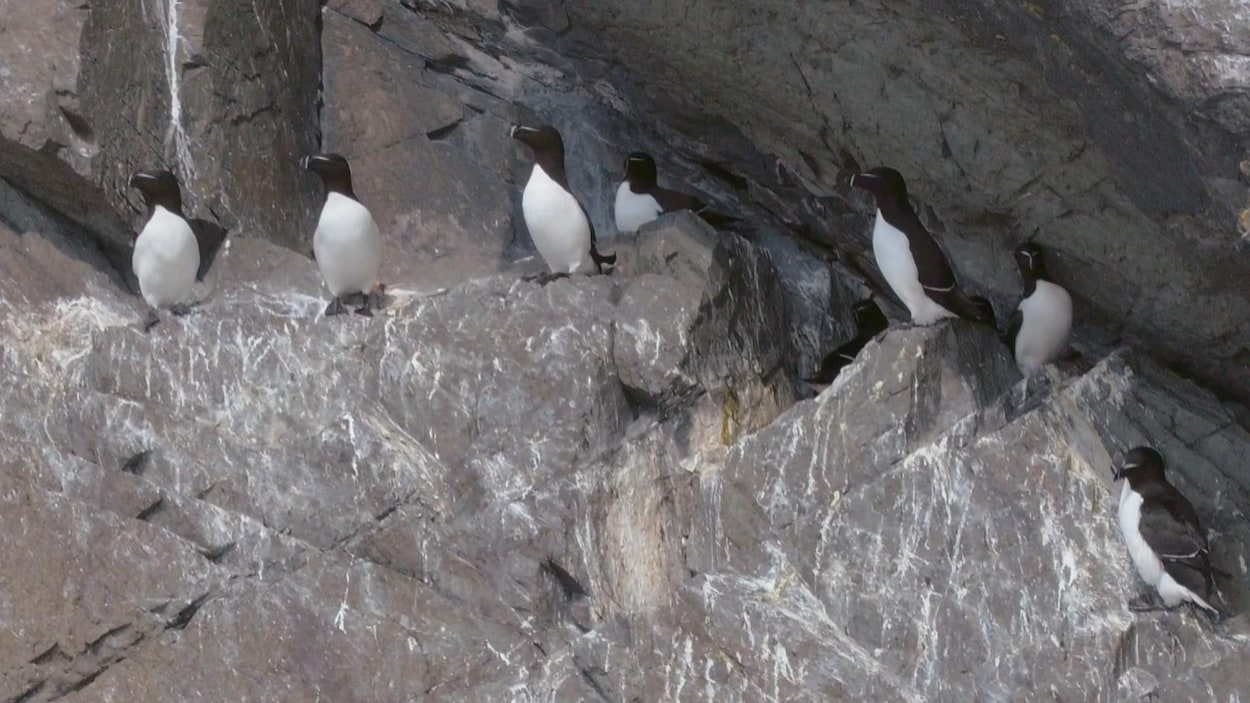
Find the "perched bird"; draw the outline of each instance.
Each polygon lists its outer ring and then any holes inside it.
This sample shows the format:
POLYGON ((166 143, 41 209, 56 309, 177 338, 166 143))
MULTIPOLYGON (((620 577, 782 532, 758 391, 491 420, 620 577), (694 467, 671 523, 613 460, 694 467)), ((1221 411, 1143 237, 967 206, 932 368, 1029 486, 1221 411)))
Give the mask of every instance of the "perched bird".
POLYGON ((930 325, 944 318, 957 316, 993 325, 995 321, 990 306, 971 299, 960 290, 949 261, 937 242, 922 224, 909 202, 905 181, 895 168, 879 167, 852 177, 851 185, 868 191, 873 194, 877 207, 873 236, 873 250, 878 266, 890 287, 909 310, 914 325, 930 325))
POLYGON ((602 255, 597 251, 593 225, 584 208, 570 190, 565 171, 564 146, 560 133, 553 126, 532 127, 513 125, 509 136, 529 146, 534 155, 535 163, 522 195, 522 206, 525 222, 534 243, 550 270, 549 274, 537 277, 541 285, 573 273, 602 273, 602 265, 615 263, 616 255, 602 255))
POLYGON ((323 313, 327 316, 345 313, 345 303, 359 301, 361 306, 354 311, 362 316, 372 316, 371 294, 381 264, 381 236, 371 213, 357 198, 353 190, 350 168, 346 158, 336 154, 307 155, 301 162, 302 167, 316 173, 324 184, 325 199, 314 235, 313 248, 316 261, 333 299, 323 313))
MULTIPOLYGON (((1181 582, 1200 575, 1205 586, 1205 596, 1209 599, 1214 588, 1214 570, 1209 561, 1207 539, 1192 504, 1165 479, 1163 457, 1151 447, 1138 447, 1128 452, 1121 468, 1115 475, 1116 480, 1125 479, 1120 496, 1118 515, 1119 526, 1135 568, 1144 581, 1158 592, 1166 608, 1172 608, 1188 601, 1219 616, 1219 611, 1181 582)), ((1129 605, 1133 610, 1150 610, 1158 608, 1135 601, 1129 605)))
POLYGON ((180 190, 176 177, 169 171, 139 171, 130 178, 129 185, 139 190, 149 210, 149 219, 135 241, 132 265, 139 282, 141 294, 152 309, 141 323, 145 332, 160 321, 159 310, 166 309, 177 315, 185 314, 189 308, 189 303, 200 262, 199 246, 189 223, 183 215, 180 190))
POLYGON ((1005 334, 1005 341, 1014 354, 1018 369, 1025 376, 1057 358, 1064 348, 1071 328, 1072 318, 1071 297, 1065 289, 1051 281, 1047 272, 1041 246, 1027 241, 1015 249, 1014 254, 1023 284, 1022 298, 1005 334))
POLYGON ((738 218, 712 211, 700 199, 687 194, 662 188, 657 185, 657 167, 651 156, 643 152, 632 152, 626 159, 624 181, 618 186, 614 210, 617 229, 624 233, 634 232, 644 224, 655 219, 661 214, 681 210, 690 210, 713 227, 720 228, 739 222, 738 218))
POLYGON ((879 307, 872 299, 868 298, 855 303, 853 309, 857 333, 854 338, 839 347, 824 357, 818 370, 812 377, 805 379, 810 383, 827 385, 833 382, 843 367, 851 363, 867 343, 888 327, 888 321, 879 307))

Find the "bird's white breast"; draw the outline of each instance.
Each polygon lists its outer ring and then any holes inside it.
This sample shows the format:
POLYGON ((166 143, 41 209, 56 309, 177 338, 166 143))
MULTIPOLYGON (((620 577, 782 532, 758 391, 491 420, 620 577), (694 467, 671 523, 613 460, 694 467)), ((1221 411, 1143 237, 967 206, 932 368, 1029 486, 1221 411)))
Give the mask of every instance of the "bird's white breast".
POLYGON ((1129 552, 1132 561, 1141 578, 1156 589, 1164 570, 1162 562, 1142 536, 1139 528, 1143 500, 1142 496, 1131 489, 1129 482, 1125 480, 1122 487, 1118 511, 1118 520, 1121 533, 1129 552))
POLYGON ((652 195, 635 193, 631 190, 628 182, 622 182, 619 186, 617 191, 614 210, 616 224, 618 231, 625 233, 633 232, 643 225, 656 219, 662 212, 662 208, 652 195))
POLYGON ((1054 360, 1063 350, 1070 332, 1072 320, 1072 305, 1070 296, 1064 288, 1048 281, 1037 281, 1033 294, 1021 301, 1019 308, 1022 314, 1022 324, 1016 339, 1014 352, 1018 368, 1026 376, 1042 366, 1054 360))
POLYGON ((132 265, 145 300, 155 308, 167 308, 176 304, 189 302, 199 265, 199 249, 193 232, 184 218, 158 205, 136 240, 132 260, 132 265))
POLYGON ((595 269, 590 253, 590 225, 575 197, 556 182, 539 166, 535 165, 523 193, 522 208, 526 224, 534 244, 552 272, 565 273, 593 273, 595 269))
POLYGON ((929 325, 940 319, 956 316, 927 297, 919 280, 918 270, 906 235, 888 222, 878 208, 873 231, 873 250, 878 266, 887 282, 909 310, 914 324, 929 325))
POLYGON ((322 209, 314 236, 314 253, 321 272, 332 295, 336 296, 360 292, 369 293, 376 279, 380 265, 381 239, 379 231, 368 209, 356 200, 335 192, 330 192, 322 209))

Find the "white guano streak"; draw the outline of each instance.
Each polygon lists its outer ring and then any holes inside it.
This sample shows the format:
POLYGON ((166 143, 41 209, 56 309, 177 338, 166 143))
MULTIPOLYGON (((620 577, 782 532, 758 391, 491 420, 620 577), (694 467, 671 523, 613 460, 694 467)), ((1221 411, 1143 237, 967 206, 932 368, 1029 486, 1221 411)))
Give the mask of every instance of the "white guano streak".
POLYGON ((165 35, 166 71, 170 104, 169 113, 169 125, 166 137, 166 145, 172 143, 175 163, 181 165, 184 174, 188 180, 194 176, 194 166, 189 147, 189 140, 182 123, 181 86, 178 55, 178 45, 181 38, 178 29, 178 11, 181 0, 166 0, 166 30, 165 35))

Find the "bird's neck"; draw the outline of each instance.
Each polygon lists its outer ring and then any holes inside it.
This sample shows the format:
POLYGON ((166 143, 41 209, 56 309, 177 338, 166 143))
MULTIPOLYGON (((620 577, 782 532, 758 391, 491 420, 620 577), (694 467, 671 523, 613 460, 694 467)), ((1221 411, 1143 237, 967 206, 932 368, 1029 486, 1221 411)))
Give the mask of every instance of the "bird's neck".
POLYGON ((630 179, 629 184, 631 192, 638 194, 650 194, 656 189, 657 185, 655 181, 649 182, 638 179, 630 179))
POLYGON ((535 165, 543 171, 547 176, 566 190, 570 190, 565 170, 564 158, 562 153, 556 153, 548 151, 544 151, 535 154, 535 165))
POLYGON ((335 193, 352 200, 358 200, 355 194, 350 180, 338 179, 325 180, 325 199, 328 200, 331 193, 335 193))
POLYGON ((180 217, 184 216, 180 199, 179 197, 159 196, 154 198, 150 197, 145 197, 149 217, 156 215, 158 207, 180 217))
POLYGON ((877 201, 879 217, 910 238, 922 232, 927 232, 911 205, 907 199, 889 195, 880 197, 877 201))

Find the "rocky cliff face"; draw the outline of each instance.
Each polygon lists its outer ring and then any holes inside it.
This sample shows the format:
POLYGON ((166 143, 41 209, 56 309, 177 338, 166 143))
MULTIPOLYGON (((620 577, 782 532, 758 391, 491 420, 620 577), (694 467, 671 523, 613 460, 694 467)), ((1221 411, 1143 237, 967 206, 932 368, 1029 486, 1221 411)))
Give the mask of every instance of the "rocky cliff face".
POLYGON ((36 4, 0 1, 0 371, 8 389, 0 403, 0 564, 0 700, 558 700, 1231 700, 1240 694, 1249 657, 1249 438, 1228 398, 1249 398, 1246 264, 1236 229, 1246 206, 1250 37, 1240 3, 790 3, 547 3, 163 0, 36 4), (849 332, 849 302, 878 285, 867 248, 866 204, 841 185, 847 172, 881 162, 902 168, 970 286, 1007 310, 1016 288, 1008 250, 1029 235, 1053 249, 1055 276, 1076 294, 1082 361, 1023 380, 990 332, 962 323, 889 331, 815 399, 795 379, 849 332), (1229 619, 1215 627, 1190 612, 1132 614, 1125 603, 1140 590, 1115 526, 1114 462, 1137 443, 1157 445, 1209 528, 1229 619), (139 202, 123 185, 135 167, 170 166, 185 183, 188 210, 231 231, 201 290, 205 305, 143 336, 128 258, 139 202), (389 307, 376 320, 320 318, 322 286, 307 252, 318 188, 294 163, 317 147, 346 154, 386 237, 389 307), (535 286, 518 278, 535 267, 516 201, 529 165, 506 126, 540 118, 564 130, 572 181, 621 264, 613 275, 535 286), (627 150, 651 150, 662 176, 751 219, 750 239, 713 234, 690 216, 671 217, 631 238, 611 238, 610 193, 627 150))

